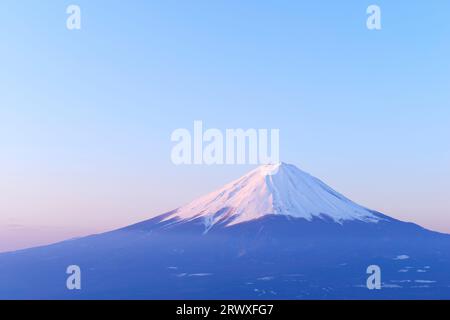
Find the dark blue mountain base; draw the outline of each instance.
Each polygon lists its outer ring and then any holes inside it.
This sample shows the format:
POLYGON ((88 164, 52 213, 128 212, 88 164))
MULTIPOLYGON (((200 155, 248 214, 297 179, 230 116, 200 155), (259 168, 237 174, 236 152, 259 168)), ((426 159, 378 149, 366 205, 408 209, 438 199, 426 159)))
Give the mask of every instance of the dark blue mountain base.
POLYGON ((450 236, 426 230, 414 224, 401 222, 376 213, 386 219, 377 223, 350 221, 340 224, 327 220, 317 219, 311 222, 302 219, 271 215, 259 219, 229 227, 217 225, 207 232, 202 219, 180 223, 174 220, 161 222, 165 215, 122 229, 107 233, 64 242, 58 244, 0 255, 0 299, 7 299, 450 299, 450 236), (66 268, 70 265, 80 265, 82 272, 82 290, 69 291, 66 287, 66 268), (368 265, 380 265, 383 287, 379 290, 369 290, 366 286, 368 265))

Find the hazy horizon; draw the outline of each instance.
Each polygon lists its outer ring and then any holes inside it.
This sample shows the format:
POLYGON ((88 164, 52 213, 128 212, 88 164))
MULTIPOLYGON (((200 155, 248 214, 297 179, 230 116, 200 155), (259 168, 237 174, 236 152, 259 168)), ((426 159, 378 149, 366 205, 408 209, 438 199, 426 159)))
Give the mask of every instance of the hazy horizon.
MULTIPOLYGON (((19 250, 56 243, 58 242, 105 232, 110 231, 148 219, 173 210, 187 203, 186 202, 157 213, 150 213, 146 216, 144 215, 140 218, 126 222, 124 217, 124 222, 115 224, 107 225, 100 227, 92 227, 86 226, 75 228, 65 224, 57 226, 45 226, 39 225, 30 227, 25 225, 16 224, 12 223, 5 226, 0 226, 0 253, 3 252, 19 250), (17 239, 15 243, 9 243, 7 240, 12 238, 17 239)), ((440 229, 427 226, 415 221, 406 220, 406 222, 412 222, 420 225, 433 231, 438 231, 450 234, 450 230, 440 229)), ((390 214, 385 212, 380 212, 395 218, 402 219, 395 214, 390 214)), ((231 179, 216 188, 217 189, 232 181, 231 179)), ((215 190, 210 190, 204 193, 206 194, 215 190)), ((376 210, 376 209, 368 207, 368 209, 376 210)), ((233 180, 240 178, 236 176, 233 180)), ((323 179, 322 181, 326 183, 323 179)), ((340 190, 335 190, 339 192, 340 190)))

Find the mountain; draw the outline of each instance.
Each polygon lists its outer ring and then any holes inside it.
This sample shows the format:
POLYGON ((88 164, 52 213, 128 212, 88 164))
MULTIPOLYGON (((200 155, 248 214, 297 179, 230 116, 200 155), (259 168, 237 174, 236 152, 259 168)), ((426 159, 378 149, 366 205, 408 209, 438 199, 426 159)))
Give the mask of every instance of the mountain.
POLYGON ((208 228, 216 224, 225 222, 228 226, 261 218, 268 215, 282 215, 297 218, 303 218, 311 222, 314 218, 327 217, 339 223, 348 220, 357 220, 369 222, 376 222, 381 219, 371 211, 356 204, 338 193, 316 178, 300 170, 292 165, 282 163, 275 165, 264 165, 237 180, 230 183, 218 190, 196 200, 178 209, 166 219, 175 218, 187 221, 200 217, 205 217, 205 223, 208 228))
POLYGON ((291 165, 283 164, 261 166, 220 189, 168 213, 118 230, 32 249, 0 254, 0 298, 7 299, 279 299, 450 299, 450 236, 427 230, 415 224, 403 222, 358 205, 332 189, 321 181, 291 165), (66 289, 66 270, 69 265, 78 265, 82 272, 82 289, 71 291, 66 289), (371 264, 381 267, 381 290, 370 290, 366 287, 367 269, 371 264))

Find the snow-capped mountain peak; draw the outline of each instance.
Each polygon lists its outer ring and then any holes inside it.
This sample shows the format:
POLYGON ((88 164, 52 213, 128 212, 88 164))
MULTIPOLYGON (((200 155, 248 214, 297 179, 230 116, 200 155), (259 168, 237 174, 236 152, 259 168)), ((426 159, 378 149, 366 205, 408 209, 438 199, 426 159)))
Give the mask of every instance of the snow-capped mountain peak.
POLYGON ((290 164, 280 163, 279 164, 263 165, 218 190, 201 197, 181 207, 164 220, 175 218, 179 220, 188 221, 199 218, 203 218, 207 228, 217 223, 225 223, 230 226, 236 224, 257 219, 267 215, 283 215, 310 220, 317 218, 330 218, 336 222, 341 223, 346 220, 358 220, 366 222, 376 222, 380 220, 373 212, 353 202, 337 192, 318 179, 290 164))

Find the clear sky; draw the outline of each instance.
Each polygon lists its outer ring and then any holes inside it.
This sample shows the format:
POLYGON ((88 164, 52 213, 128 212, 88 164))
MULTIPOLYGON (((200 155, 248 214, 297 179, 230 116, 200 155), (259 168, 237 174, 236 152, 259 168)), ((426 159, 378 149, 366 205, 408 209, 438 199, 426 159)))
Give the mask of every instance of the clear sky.
POLYGON ((192 128, 194 120, 201 120, 208 128, 280 128, 282 160, 313 174, 358 203, 400 219, 415 222, 432 229, 450 233, 450 36, 450 1, 324 1, 239 1, 235 0, 151 1, 72 0, 68 1, 1 0, 0 10, 0 251, 25 247, 116 228, 168 211, 245 173, 250 166, 173 166, 170 157, 172 131, 178 128, 192 128), (380 5, 382 12, 382 31, 369 31, 366 27, 366 8, 372 4, 380 5), (82 30, 66 30, 66 9, 69 4, 78 4, 82 11, 82 30))

